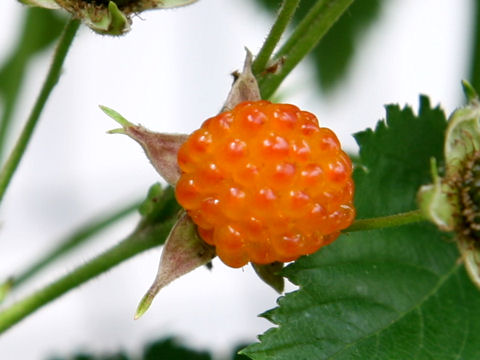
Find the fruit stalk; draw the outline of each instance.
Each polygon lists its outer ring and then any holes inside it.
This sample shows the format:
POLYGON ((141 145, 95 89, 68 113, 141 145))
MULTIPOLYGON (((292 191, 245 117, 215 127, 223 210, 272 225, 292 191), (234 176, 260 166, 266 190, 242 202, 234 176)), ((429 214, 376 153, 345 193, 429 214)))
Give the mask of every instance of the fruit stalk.
POLYGON ((422 210, 414 210, 412 211, 406 212, 388 216, 365 219, 361 219, 357 220, 349 227, 342 231, 345 233, 359 231, 365 231, 378 229, 392 227, 401 226, 409 224, 423 221, 427 220, 421 211, 422 210))

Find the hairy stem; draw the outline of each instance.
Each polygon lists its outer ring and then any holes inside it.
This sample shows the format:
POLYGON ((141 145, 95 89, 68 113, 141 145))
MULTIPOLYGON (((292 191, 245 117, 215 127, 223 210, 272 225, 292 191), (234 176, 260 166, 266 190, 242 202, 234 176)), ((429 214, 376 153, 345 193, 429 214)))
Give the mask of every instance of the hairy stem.
POLYGON ((26 10, 20 35, 15 41, 16 47, 4 61, 0 68, 0 96, 3 100, 2 107, 3 112, 0 117, 0 164, 3 163, 8 138, 13 127, 13 116, 19 100, 22 86, 30 64, 37 54, 41 52, 58 39, 66 22, 64 18, 47 9, 35 7, 28 7, 26 10))
POLYGON ((19 286, 28 280, 42 270, 47 266, 62 256, 70 252, 74 249, 83 244, 92 237, 129 214, 138 209, 141 202, 137 201, 119 209, 90 223, 86 224, 59 243, 58 245, 38 260, 17 276, 14 276, 11 280, 11 285, 12 289, 19 286))
POLYGON ((349 227, 342 232, 346 232, 363 231, 383 228, 400 226, 422 221, 427 220, 419 209, 407 212, 388 216, 366 219, 357 220, 349 227))
POLYGON ((75 19, 71 19, 66 26, 60 39, 57 47, 48 73, 42 88, 30 115, 16 144, 0 173, 0 203, 25 151, 34 131, 47 100, 52 90, 58 81, 61 73, 62 66, 81 21, 75 19))
POLYGON ((258 80, 262 98, 266 99, 270 98, 285 78, 302 59, 312 50, 331 27, 352 3, 355 0, 318 0, 312 7, 293 33, 284 45, 280 49, 273 59, 282 63, 278 71, 274 73, 266 73, 259 76, 258 80))
POLYGON ((135 232, 135 233, 109 250, 81 266, 47 286, 37 291, 0 312, 0 334, 41 307, 54 300, 74 288, 101 274, 124 261, 140 253, 163 243, 175 221, 175 217, 171 217, 166 221, 135 232))
MULTIPOLYGON (((132 235, 109 250, 47 286, 37 291, 0 312, 0 334, 41 307, 58 298, 62 295, 128 259, 144 251, 159 245, 163 244, 176 220, 175 216, 170 215, 165 221, 142 228, 141 225, 132 235)), ((421 221, 425 219, 419 210, 394 215, 376 218, 358 220, 343 232, 363 231, 398 226, 421 221)))
POLYGON ((270 58, 282 35, 291 21, 300 1, 301 0, 284 0, 278 14, 275 22, 269 34, 252 65, 252 70, 255 76, 257 76, 267 69, 270 58))

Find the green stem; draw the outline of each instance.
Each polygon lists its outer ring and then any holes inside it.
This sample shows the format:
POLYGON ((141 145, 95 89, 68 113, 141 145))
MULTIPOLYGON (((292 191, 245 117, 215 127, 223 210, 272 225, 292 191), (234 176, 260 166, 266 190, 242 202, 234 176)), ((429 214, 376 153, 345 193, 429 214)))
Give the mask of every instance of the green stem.
POLYGON ((473 2, 474 22, 473 26, 474 32, 472 35, 472 54, 471 58, 470 71, 470 81, 474 88, 478 91, 480 91, 480 0, 474 0, 473 2))
POLYGON ((268 65, 270 58, 282 35, 289 24, 299 4, 300 0, 284 0, 278 14, 275 22, 269 34, 252 65, 252 70, 255 76, 257 76, 265 70, 268 65))
POLYGON ((363 219, 357 220, 348 228, 342 231, 345 232, 364 231, 405 225, 426 220, 426 219, 420 210, 414 210, 408 212, 387 216, 367 219, 363 219))
MULTIPOLYGON (((0 312, 0 334, 41 307, 58 298, 70 290, 84 283, 139 253, 159 245, 163 244, 171 228, 176 220, 175 212, 160 223, 149 225, 145 228, 141 226, 129 237, 101 255, 79 267, 56 281, 14 304, 0 312)), ((362 231, 397 226, 408 224, 425 220, 419 210, 394 215, 376 218, 358 220, 344 232, 362 231)))
POLYGON ((83 226, 78 230, 59 243, 56 247, 35 262, 24 271, 11 279, 11 289, 12 289, 21 285, 47 266, 65 254, 84 243, 95 235, 129 214, 138 209, 140 202, 136 201, 136 202, 123 207, 110 214, 83 226))
POLYGON ((18 103, 22 86, 29 66, 36 55, 44 50, 52 43, 58 39, 66 22, 64 18, 59 16, 50 10, 36 7, 29 7, 26 10, 19 38, 15 40, 16 48, 5 61, 0 68, 0 95, 3 99, 3 113, 0 118, 0 164, 3 163, 7 142, 10 132, 13 127, 13 115, 18 103))
POLYGON ((5 331, 18 322, 41 307, 56 299, 70 290, 75 288, 93 278, 141 252, 162 244, 166 238, 175 220, 175 215, 162 223, 150 226, 145 229, 137 231, 129 237, 112 248, 99 256, 81 266, 47 286, 37 291, 0 312, 0 333, 5 331))
POLYGON ((13 175, 17 168, 31 138, 36 125, 39 119, 45 104, 52 90, 58 81, 61 73, 62 66, 81 21, 75 19, 71 19, 66 26, 60 39, 57 47, 47 76, 36 102, 20 136, 12 152, 6 162, 0 173, 0 204, 13 175))
POLYGON ((353 2, 355 0, 318 0, 298 26, 291 36, 274 57, 275 60, 282 61, 279 71, 272 74, 262 74, 258 79, 260 90, 263 98, 267 99, 270 98, 284 79, 290 72, 316 45, 338 19, 353 2))

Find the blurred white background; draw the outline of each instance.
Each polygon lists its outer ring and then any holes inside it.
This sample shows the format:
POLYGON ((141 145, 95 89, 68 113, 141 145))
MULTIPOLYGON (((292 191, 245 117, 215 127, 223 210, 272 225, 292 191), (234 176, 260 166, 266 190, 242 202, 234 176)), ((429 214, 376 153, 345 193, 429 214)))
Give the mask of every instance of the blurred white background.
MULTIPOLYGON (((126 137, 105 134, 117 125, 97 108, 101 103, 120 112, 128 119, 156 131, 190 133, 206 118, 218 113, 231 83, 230 73, 242 66, 245 45, 256 54, 273 20, 250 1, 201 0, 196 4, 182 9, 146 12, 134 19, 132 31, 122 38, 101 37, 82 27, 66 60, 62 78, 49 100, 33 139, 0 209, 0 280, 23 268, 71 230, 96 215, 144 195, 150 185, 159 179, 138 145, 126 137)), ((156 274, 160 248, 136 257, 41 309, 0 337, 0 359, 41 360, 52 354, 66 355, 82 349, 101 353, 126 349, 134 353, 147 341, 173 334, 198 349, 213 350, 219 357, 241 342, 252 342, 272 324, 256 316, 275 306, 277 294, 256 278, 251 268, 231 269, 215 260, 213 271, 199 269, 172 284, 161 292, 146 315, 138 321, 133 321, 134 309, 156 274)), ((433 0, 390 0, 376 25, 366 34, 345 83, 333 95, 323 96, 314 87, 310 64, 306 61, 294 71, 281 89, 286 101, 316 114, 323 125, 336 131, 345 147, 353 152, 356 146, 351 134, 374 125, 384 114, 384 103, 411 104, 416 110, 420 93, 430 95, 433 104, 441 103, 447 114, 463 102, 460 80, 467 76, 471 1, 433 0)), ((74 268, 125 237, 139 218, 132 216, 113 230, 103 233, 94 242, 50 268, 13 296, 15 300, 74 268)), ((0 62, 15 43, 22 7, 14 0, 0 1, 0 62)), ((37 60, 28 77, 19 111, 14 115, 19 119, 17 131, 27 116, 45 75, 52 51, 37 60)))

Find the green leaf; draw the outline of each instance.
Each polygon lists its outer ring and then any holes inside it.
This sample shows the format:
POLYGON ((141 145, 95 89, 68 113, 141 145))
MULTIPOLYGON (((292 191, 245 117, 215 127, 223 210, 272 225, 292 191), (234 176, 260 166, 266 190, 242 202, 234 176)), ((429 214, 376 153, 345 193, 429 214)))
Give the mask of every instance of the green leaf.
POLYGON ((341 17, 337 23, 331 30, 322 40, 317 48, 314 50, 313 55, 317 65, 317 78, 319 82, 325 90, 332 90, 346 74, 354 56, 355 52, 360 44, 361 36, 375 21, 380 13, 381 8, 387 2, 379 0, 355 0, 346 16, 341 17))
MULTIPOLYGON (((312 53, 315 60, 317 78, 321 86, 326 90, 331 90, 343 77, 346 73, 352 60, 362 34, 368 29, 377 18, 385 1, 377 0, 356 0, 347 11, 329 31, 322 39, 319 44, 312 53)), ((302 0, 295 17, 298 22, 318 0, 302 0)), ((280 1, 276 0, 256 0, 260 3, 275 12, 278 8, 280 1)))
POLYGON ((144 354, 142 359, 145 360, 169 359, 176 360, 174 359, 183 360, 211 360, 211 356, 206 352, 200 352, 185 348, 172 339, 166 339, 151 344, 145 349, 144 354))
POLYGON ((409 106, 403 109, 396 105, 386 105, 386 121, 380 121, 377 125, 375 131, 370 129, 354 135, 360 147, 360 159, 356 162, 354 177, 356 189, 355 196, 355 203, 357 211, 357 218, 367 218, 377 216, 384 216, 416 209, 416 194, 420 185, 431 183, 430 162, 432 157, 437 159, 440 167, 443 163, 443 146, 446 127, 445 113, 439 108, 431 108, 428 98, 423 96, 420 99, 420 109, 417 117, 409 106))
POLYGON ((78 353, 71 357, 64 358, 58 357, 51 358, 48 360, 130 360, 133 359, 129 357, 123 353, 112 354, 106 355, 96 355, 84 353, 78 353))
POLYGON ((168 339, 163 339, 147 344, 144 348, 142 357, 128 355, 124 352, 97 355, 86 353, 80 353, 70 357, 64 357, 66 358, 58 357, 50 358, 50 360, 61 360, 65 359, 82 360, 157 360, 161 359, 170 360, 211 360, 212 358, 210 354, 206 352, 192 350, 182 345, 172 338, 166 338, 168 339))
MULTIPOLYGON (((461 263, 455 246, 446 235, 426 222, 400 227, 348 234, 311 256, 301 258, 285 270, 286 276, 301 288, 279 299, 279 307, 262 315, 278 326, 260 336, 261 342, 247 347, 243 352, 254 359, 296 360, 311 359, 366 359, 370 360, 399 359, 480 359, 480 294, 470 282, 461 263)), ((415 116, 409 107, 387 106, 387 121, 379 123, 375 131, 368 130, 356 135, 361 150, 355 173, 356 187, 356 203, 360 217, 389 214, 415 208, 415 192, 421 184, 429 182, 429 157, 441 159, 443 138, 446 126, 445 116, 439 108, 432 109, 427 98, 422 97, 419 115, 415 116)))

